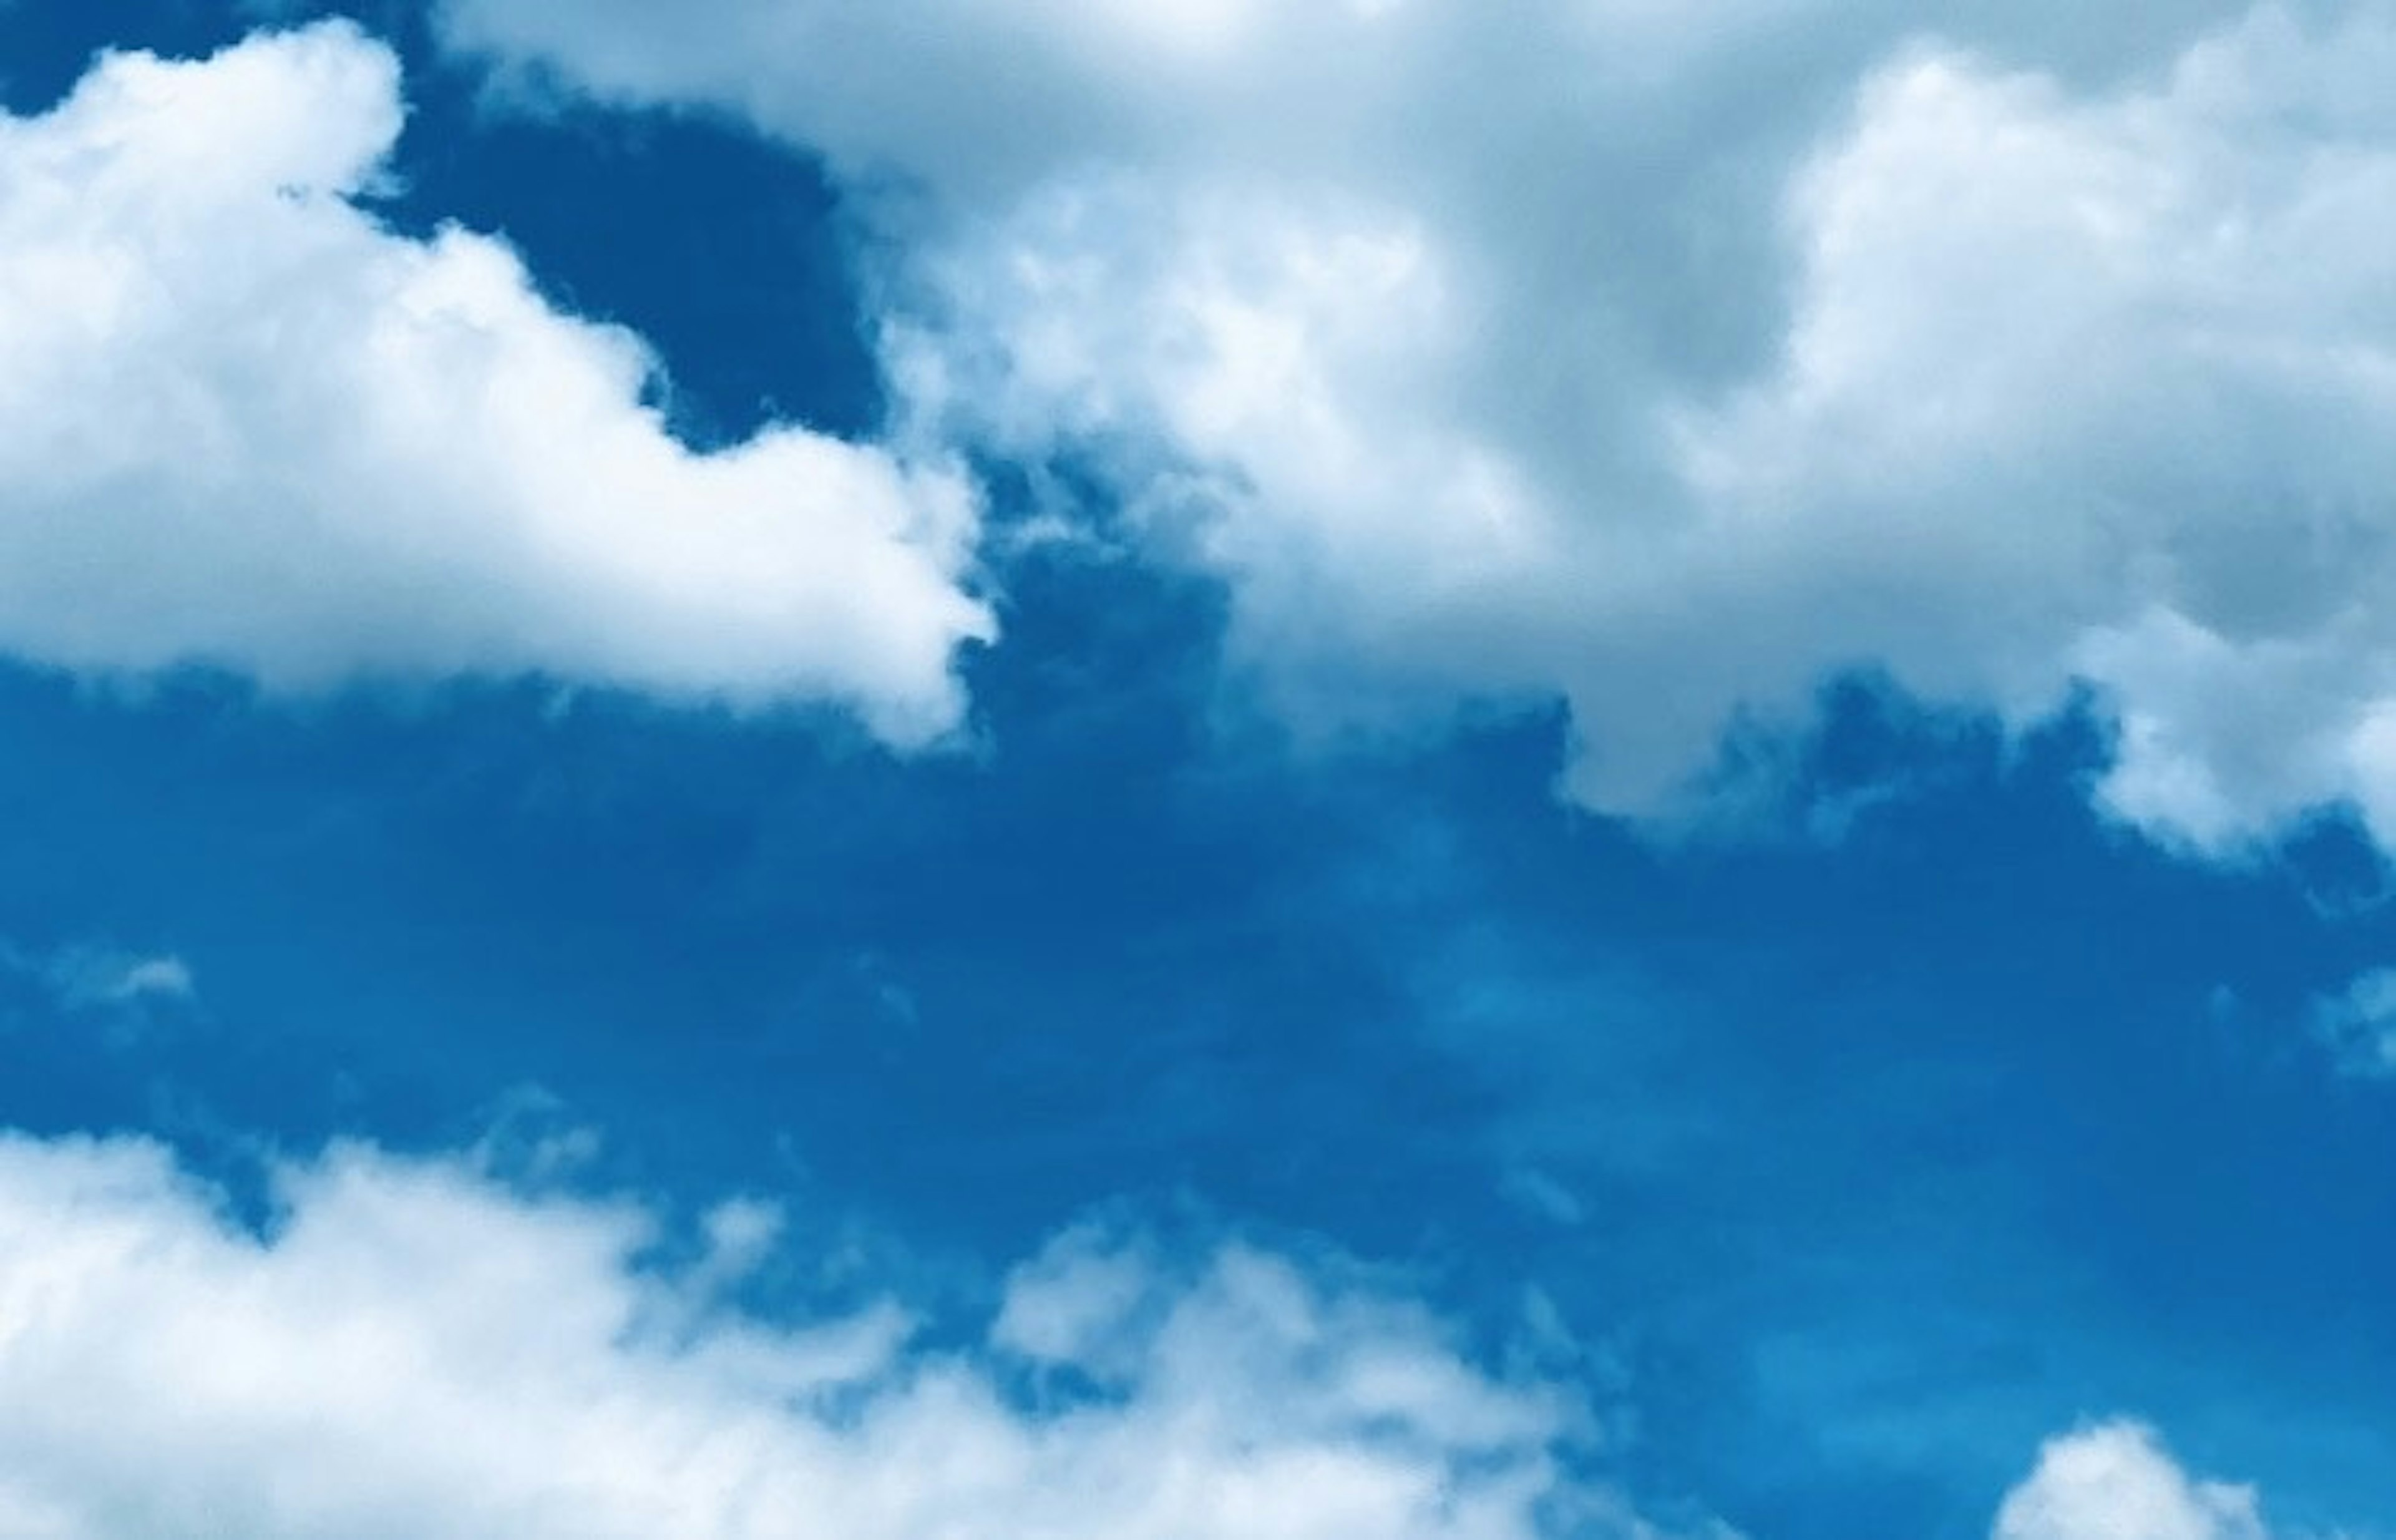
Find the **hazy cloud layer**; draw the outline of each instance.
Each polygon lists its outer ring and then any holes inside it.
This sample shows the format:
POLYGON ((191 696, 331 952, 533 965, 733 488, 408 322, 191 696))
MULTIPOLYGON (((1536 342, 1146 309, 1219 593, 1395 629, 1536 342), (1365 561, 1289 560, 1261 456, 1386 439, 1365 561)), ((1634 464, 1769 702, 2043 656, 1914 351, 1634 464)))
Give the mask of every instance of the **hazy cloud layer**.
POLYGON ((0 647, 76 670, 136 671, 200 659, 300 690, 353 679, 526 672, 749 706, 819 699, 851 706, 888 739, 918 743, 953 726, 961 705, 950 661, 960 641, 991 633, 989 615, 962 587, 978 514, 970 485, 943 468, 785 427, 709 455, 678 445, 642 396, 655 365, 636 337, 555 312, 503 244, 453 228, 422 242, 391 232, 346 200, 371 186, 403 119, 396 62, 387 48, 343 23, 250 41, 204 62, 110 56, 54 111, 0 121, 0 647))
POLYGON ((1433 710, 1461 696, 1566 697, 1583 743, 1569 785, 1594 806, 1650 815, 1677 807, 1735 719, 1802 722, 1826 672, 1870 666, 1928 696, 2031 721, 2091 683, 2124 730, 2103 803, 2159 835, 2213 851, 2236 848, 2322 802, 2355 801, 2383 842, 2396 840, 2396 634, 2377 596, 2396 576, 2396 338, 2391 13, 2385 5, 2162 5, 2117 19, 2070 7, 1905 7, 1766 0, 1692 10, 1617 1, 1486 7, 1428 0, 1280 7, 1222 0, 1125 7, 1010 0, 937 7, 714 0, 666 13, 632 3, 447 0, 449 36, 611 100, 718 102, 825 156, 891 253, 881 293, 885 358, 904 400, 942 433, 1028 460, 1064 455, 1095 469, 1156 543, 1233 578, 1244 650, 1302 723, 1433 710))

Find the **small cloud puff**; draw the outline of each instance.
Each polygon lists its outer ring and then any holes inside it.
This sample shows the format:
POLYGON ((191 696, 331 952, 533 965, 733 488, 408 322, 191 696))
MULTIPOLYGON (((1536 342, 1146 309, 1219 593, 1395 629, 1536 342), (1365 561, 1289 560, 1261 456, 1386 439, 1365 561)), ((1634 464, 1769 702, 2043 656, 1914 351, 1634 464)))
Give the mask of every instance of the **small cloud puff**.
POLYGON ((2194 1479, 2176 1465, 2151 1429, 2135 1422, 2114 1421, 2089 1427, 2048 1441, 2032 1474, 2005 1498, 1991 1540, 2271 1540, 2252 1488, 2194 1479))

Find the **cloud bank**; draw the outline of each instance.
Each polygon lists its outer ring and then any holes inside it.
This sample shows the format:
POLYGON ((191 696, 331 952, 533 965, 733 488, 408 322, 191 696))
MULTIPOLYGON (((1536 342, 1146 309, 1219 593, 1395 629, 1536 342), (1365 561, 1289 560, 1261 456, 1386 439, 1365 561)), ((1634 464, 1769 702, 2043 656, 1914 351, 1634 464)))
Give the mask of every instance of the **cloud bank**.
POLYGON ((451 42, 614 101, 713 103, 824 156, 888 255, 879 302, 891 379, 920 419, 954 441, 1093 476, 1154 545, 1231 580, 1242 652, 1301 724, 1415 714, 1465 697, 1568 699, 1579 743, 1567 782, 1586 803, 1635 816, 1673 812, 1737 723, 1802 725, 1826 676, 1857 667, 2023 727, 2091 689, 2122 731, 2101 804, 2162 838, 2214 853, 2243 848, 2323 803, 2351 803, 2385 845, 2396 833, 2396 623, 2377 598, 2396 578, 2396 113, 2378 86, 2396 60, 2396 16, 2385 4, 2169 4, 2114 20, 2074 9, 1760 0, 1704 8, 1544 0, 1502 10, 1429 0, 1277 7, 1223 0, 1126 7, 1010 0, 938 7, 709 0, 666 14, 627 0, 446 0, 451 42))
POLYGON ((52 112, 0 123, 0 649, 73 670, 131 674, 196 661, 244 671, 275 689, 313 690, 356 679, 526 673, 754 708, 795 701, 840 703, 893 743, 919 744, 953 727, 962 705, 950 663, 960 643, 992 634, 990 614, 965 588, 978 508, 969 483, 941 465, 784 426, 713 454, 687 450, 643 399, 658 365, 634 336, 557 312, 504 244, 452 228, 419 241, 385 229, 351 200, 374 186, 404 116, 395 59, 352 25, 331 23, 253 39, 201 62, 110 55, 52 112))
POLYGON ((526 1196, 455 1162, 402 1159, 354 1146, 278 1170, 278 1213, 263 1238, 229 1219, 224 1200, 148 1141, 43 1140, 9 1135, 0 1146, 0 1529, 24 1540, 131 1540, 201 1533, 259 1536, 735 1537, 917 1540, 962 1533, 1091 1540, 1523 1540, 1557 1533, 1658 1535, 1566 1467, 1581 1415, 1568 1389, 1494 1377, 1458 1354, 1441 1324, 1407 1302, 1324 1282, 1289 1259, 1231 1244, 1193 1269, 1175 1269, 1123 1238, 1072 1230, 1013 1276, 989 1332, 954 1348, 924 1345, 894 1305, 795 1327, 767 1325, 725 1307, 721 1294, 772 1244, 772 1211, 735 1202, 710 1216, 698 1261, 666 1268, 654 1216, 622 1203, 526 1196))
MULTIPOLYGON (((0 1531, 22 1540, 137 1540, 199 1532, 259 1536, 758 1537, 895 1540, 980 1533, 1054 1540, 1540 1540, 1552 1536, 1737 1540, 1726 1525, 1667 1529, 1585 1474, 1590 1407, 1568 1383, 1491 1374, 1459 1352, 1446 1325, 1405 1297, 1235 1241, 1179 1265, 1137 1236, 1096 1225, 1070 1228, 1013 1271, 982 1331, 935 1335, 898 1303, 777 1325, 726 1302, 778 1247, 779 1213, 756 1199, 724 1202, 680 1241, 648 1210, 621 1201, 526 1192, 462 1159, 404 1157, 353 1144, 273 1169, 273 1214, 262 1232, 233 1218, 226 1194, 186 1174, 156 1142, 6 1135, 0 1148, 0 1531)), ((2252 1490, 2189 1476, 2144 1425, 2110 1421, 2057 1437, 2002 1505, 1991 1540, 2271 1540, 2252 1490)))

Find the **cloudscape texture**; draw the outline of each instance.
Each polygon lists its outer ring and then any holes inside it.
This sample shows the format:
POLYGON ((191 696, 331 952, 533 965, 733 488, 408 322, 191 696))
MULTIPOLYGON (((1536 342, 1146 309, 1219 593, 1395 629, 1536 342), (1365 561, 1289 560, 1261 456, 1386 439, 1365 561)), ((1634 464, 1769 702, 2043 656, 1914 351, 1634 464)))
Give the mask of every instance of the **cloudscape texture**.
POLYGON ((2396 41, 2381 0, 2182 0, 2123 9, 1875 0, 0 0, 0 1540, 421 1535, 900 1540, 2375 1540, 2396 1527, 2396 41))
POLYGON ((2396 150, 2383 89, 2396 34, 2385 8, 2176 6, 2133 53, 2070 13, 1964 22, 1950 35, 1892 7, 1524 4, 1499 20, 1447 5, 1068 7, 842 7, 713 0, 701 28, 646 7, 451 0, 448 35, 623 100, 719 105, 817 153, 897 207, 864 211, 906 235, 878 324, 906 407, 1015 457, 1095 451, 1136 520, 1233 585, 1246 644, 1315 711, 1342 710, 1354 691, 1566 697, 1578 731, 1571 790, 1603 811, 1662 812, 1740 713, 1801 722, 1825 672, 1858 667, 2025 725, 2091 686, 2123 723, 2122 753, 2096 794, 2128 821, 2210 850, 2262 837, 2318 804, 2350 799, 2385 832, 2387 635, 2369 603, 2387 573, 2390 260, 2380 232, 2396 150))

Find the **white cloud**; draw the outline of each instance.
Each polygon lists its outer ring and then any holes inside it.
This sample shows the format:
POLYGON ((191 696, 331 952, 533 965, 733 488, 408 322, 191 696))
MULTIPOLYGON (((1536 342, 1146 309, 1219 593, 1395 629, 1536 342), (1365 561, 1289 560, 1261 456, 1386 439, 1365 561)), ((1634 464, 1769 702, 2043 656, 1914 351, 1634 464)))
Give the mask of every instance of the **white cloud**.
POLYGON ((927 1540, 934 1535, 1274 1540, 1522 1540, 1551 1533, 1649 1534, 1609 1494, 1569 1476, 1563 1457, 1579 1422, 1569 1390, 1491 1377, 1459 1356, 1438 1321, 1405 1301, 1324 1281, 1290 1260, 1233 1244, 1183 1271, 1085 1229, 1018 1273, 983 1345, 924 1347, 895 1306, 790 1328, 728 1313, 714 1292, 772 1240, 770 1211, 740 1203, 710 1217, 705 1255, 684 1275, 659 1269, 653 1218, 621 1203, 525 1196, 464 1165, 345 1148, 276 1172, 280 1209, 265 1237, 243 1229, 154 1144, 0 1137, 0 1527, 12 1535, 113 1540, 201 1533, 258 1536, 754 1536, 927 1540), (1049 1381, 1060 1366, 1085 1374, 1080 1393, 1049 1381))
POLYGON ((527 672, 750 707, 821 699, 849 706, 889 740, 918 744, 954 726, 961 706, 951 657, 961 641, 991 634, 989 613, 964 590, 978 507, 969 484, 941 465, 784 426, 712 454, 686 449, 640 398, 656 363, 632 334, 556 312, 503 244, 451 228, 421 241, 388 231, 348 200, 373 184, 403 119, 396 64, 389 50, 343 23, 253 38, 204 62, 109 56, 52 112, 0 125, 0 649, 74 670, 123 673, 196 659, 249 672, 273 688, 308 690, 352 678, 527 672))
POLYGON ((2396 572, 2396 451, 2384 429, 2396 406, 2396 254, 2388 212, 2396 184, 2396 117, 2374 84, 2396 60, 2396 20, 2368 6, 2340 26, 2309 29, 2272 7, 2186 50, 2150 83, 2096 99, 1953 54, 1918 52, 1882 72, 1861 96, 1854 128, 1813 165, 1790 205, 1804 262, 1786 361, 1773 376, 1688 428, 1699 485, 1771 570, 1819 566, 1818 609, 1844 605, 1851 653, 1887 660, 1921 689, 1993 702, 2017 719, 2056 699, 2074 674, 2096 684, 2123 721, 2122 755, 2099 796, 2128 819, 2210 850, 2256 840, 2322 802, 2353 800, 2384 843, 2396 843, 2396 786, 2385 723, 2396 703, 2396 632, 2372 597, 2396 572))
POLYGON ((2086 1427, 2047 1442, 2032 1475, 2007 1495, 1992 1533, 1993 1540, 2271 1540, 2252 1488, 2193 1479, 2174 1462, 2150 1428, 2134 1423, 2114 1422, 2086 1427))
POLYGON ((1238 643, 1300 722, 1418 710, 1462 697, 1566 697, 1582 745, 1568 784, 1599 808, 1671 812, 1737 718, 1801 721, 1827 672, 1872 665, 1926 696, 2032 722, 2090 682, 2123 724, 2122 761, 2097 794, 2114 814, 2195 849, 2234 851, 2320 803, 2349 799, 2396 845, 2396 631, 2376 595, 2396 575, 2396 319, 2395 115, 2380 85, 2396 60, 2396 14, 2378 0, 2321 5, 1962 7, 1770 0, 1707 7, 1557 1, 1489 11, 1438 0, 1374 6, 1121 7, 1008 0, 940 7, 711 0, 666 13, 625 1, 446 0, 444 24, 458 46, 546 66, 604 98, 718 102, 825 156, 898 256, 882 278, 886 358, 901 394, 940 432, 1028 458, 1069 453, 1098 468, 1156 541, 1233 579, 1238 643))
MULTIPOLYGON (((30 1540, 140 1540, 166 1535, 630 1537, 915 1540, 967 1534, 1089 1540, 1598 1540, 1738 1539, 1716 1520, 1668 1531, 1588 1475, 1592 1408, 1574 1384, 1489 1373, 1460 1352, 1446 1323, 1350 1262, 1297 1260, 1234 1242, 1178 1265, 1139 1236, 1092 1224, 1071 1228, 1009 1275, 986 1330, 934 1332, 894 1300, 805 1320, 768 1321, 728 1306, 725 1290, 769 1261, 782 1225, 772 1203, 732 1199, 670 1243, 656 1214, 623 1201, 526 1190, 470 1159, 404 1157, 353 1144, 273 1169, 273 1215, 260 1231, 151 1140, 0 1136, 0 1533, 30 1540)), ((1995 1517, 1992 1540, 2272 1540, 2253 1490, 2187 1474, 2144 1425, 2109 1421, 2054 1438, 1995 1517)), ((1525 1346, 1563 1331, 1535 1291, 1525 1346)))

